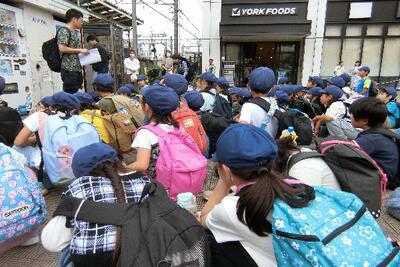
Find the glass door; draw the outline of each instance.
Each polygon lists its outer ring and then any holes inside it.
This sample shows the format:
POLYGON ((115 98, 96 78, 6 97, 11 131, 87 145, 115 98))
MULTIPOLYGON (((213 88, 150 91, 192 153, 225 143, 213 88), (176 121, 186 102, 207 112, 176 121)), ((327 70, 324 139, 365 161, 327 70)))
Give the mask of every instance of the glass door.
POLYGON ((298 66, 299 54, 299 42, 292 43, 288 43, 277 43, 276 55, 275 64, 275 71, 278 77, 287 77, 292 84, 295 84, 297 81, 298 66))

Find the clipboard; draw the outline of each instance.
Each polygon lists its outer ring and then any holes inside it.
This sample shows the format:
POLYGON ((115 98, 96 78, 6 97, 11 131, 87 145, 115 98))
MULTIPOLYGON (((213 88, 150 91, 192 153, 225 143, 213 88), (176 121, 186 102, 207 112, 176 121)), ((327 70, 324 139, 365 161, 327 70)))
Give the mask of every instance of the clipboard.
POLYGON ((79 57, 80 62, 81 66, 84 66, 96 63, 101 62, 101 57, 97 48, 95 48, 88 51, 91 52, 87 55, 82 54, 82 53, 78 55, 79 57))

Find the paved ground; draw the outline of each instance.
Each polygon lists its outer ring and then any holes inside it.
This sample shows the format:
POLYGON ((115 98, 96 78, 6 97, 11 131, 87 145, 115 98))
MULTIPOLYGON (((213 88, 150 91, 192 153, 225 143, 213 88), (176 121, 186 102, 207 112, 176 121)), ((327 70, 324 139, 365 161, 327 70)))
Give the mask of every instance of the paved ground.
MULTIPOLYGON (((3 255, 0 256, 0 267, 51 267, 56 266, 59 255, 56 253, 50 253, 43 249, 42 245, 38 244, 30 247, 18 247, 10 250, 3 255)), ((394 240, 400 241, 400 222, 387 214, 383 213, 381 217, 377 220, 387 235, 389 235, 394 240)), ((49 213, 50 219, 55 209, 58 204, 60 195, 62 190, 60 189, 52 192, 46 196, 46 201, 49 213)), ((213 168, 209 166, 208 178, 205 185, 205 190, 211 189, 215 184, 215 177, 213 177, 213 168)), ((201 205, 205 201, 199 198, 197 202, 201 205)))

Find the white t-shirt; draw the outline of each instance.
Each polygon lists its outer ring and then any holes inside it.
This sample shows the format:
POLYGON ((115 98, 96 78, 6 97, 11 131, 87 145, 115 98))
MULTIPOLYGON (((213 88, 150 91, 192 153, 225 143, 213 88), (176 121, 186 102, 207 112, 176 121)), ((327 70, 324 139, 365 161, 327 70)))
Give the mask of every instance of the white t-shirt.
POLYGON ((24 126, 28 128, 30 131, 34 133, 39 131, 39 114, 40 113, 36 112, 32 114, 25 119, 23 121, 24 126))
MULTIPOLYGON (((152 146, 156 144, 157 144, 159 139, 157 135, 147 129, 142 129, 137 132, 131 147, 134 148, 143 148, 151 150, 152 146)), ((167 124, 159 124, 156 126, 158 126, 165 131, 169 132, 173 130, 174 126, 167 124)))
MULTIPOLYGON (((275 137, 277 133, 278 125, 277 119, 265 112, 265 110, 255 104, 251 103, 245 103, 242 107, 239 121, 248 123, 253 125, 257 127, 261 127, 263 123, 269 121, 271 125, 268 130, 271 136, 275 137)), ((261 97, 266 101, 271 104, 271 111, 279 108, 276 103, 274 99, 267 97, 261 97)))
POLYGON ((334 118, 335 119, 343 119, 346 114, 346 108, 343 102, 337 101, 336 101, 329 106, 326 111, 325 114, 334 118))
MULTIPOLYGON (((289 171, 289 176, 293 177, 303 182, 308 185, 313 186, 319 186, 323 187, 337 190, 341 190, 340 186, 334 174, 327 164, 320 158, 310 158, 308 159, 304 159, 293 165, 289 171)), ((301 148, 301 152, 309 152, 313 150, 305 148, 301 148)))
MULTIPOLYGON (((272 233, 265 237, 260 237, 250 230, 246 225, 239 221, 236 214, 237 208, 237 202, 239 198, 238 196, 226 196, 208 215, 206 221, 207 227, 213 234, 217 242, 220 243, 234 241, 239 241, 243 247, 257 264, 258 266, 263 267, 277 266, 272 243, 272 233)), ((270 215, 266 218, 271 222, 271 217, 270 215)))

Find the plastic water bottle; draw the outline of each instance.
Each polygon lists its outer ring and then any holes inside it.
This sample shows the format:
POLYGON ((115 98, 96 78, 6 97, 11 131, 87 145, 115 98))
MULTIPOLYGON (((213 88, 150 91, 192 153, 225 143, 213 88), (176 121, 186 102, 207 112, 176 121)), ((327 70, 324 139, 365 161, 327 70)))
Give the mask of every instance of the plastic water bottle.
POLYGON ((128 115, 128 113, 124 107, 120 107, 118 111, 118 112, 123 114, 128 115))
POLYGON ((298 137, 295 131, 294 132, 294 128, 293 126, 289 126, 286 130, 282 131, 281 138, 286 137, 287 137, 291 136, 294 143, 297 144, 296 140, 297 140, 298 137))
POLYGON ((181 207, 185 209, 191 213, 196 217, 197 215, 197 208, 196 199, 194 195, 190 192, 185 192, 187 193, 181 193, 177 195, 177 204, 181 207))

